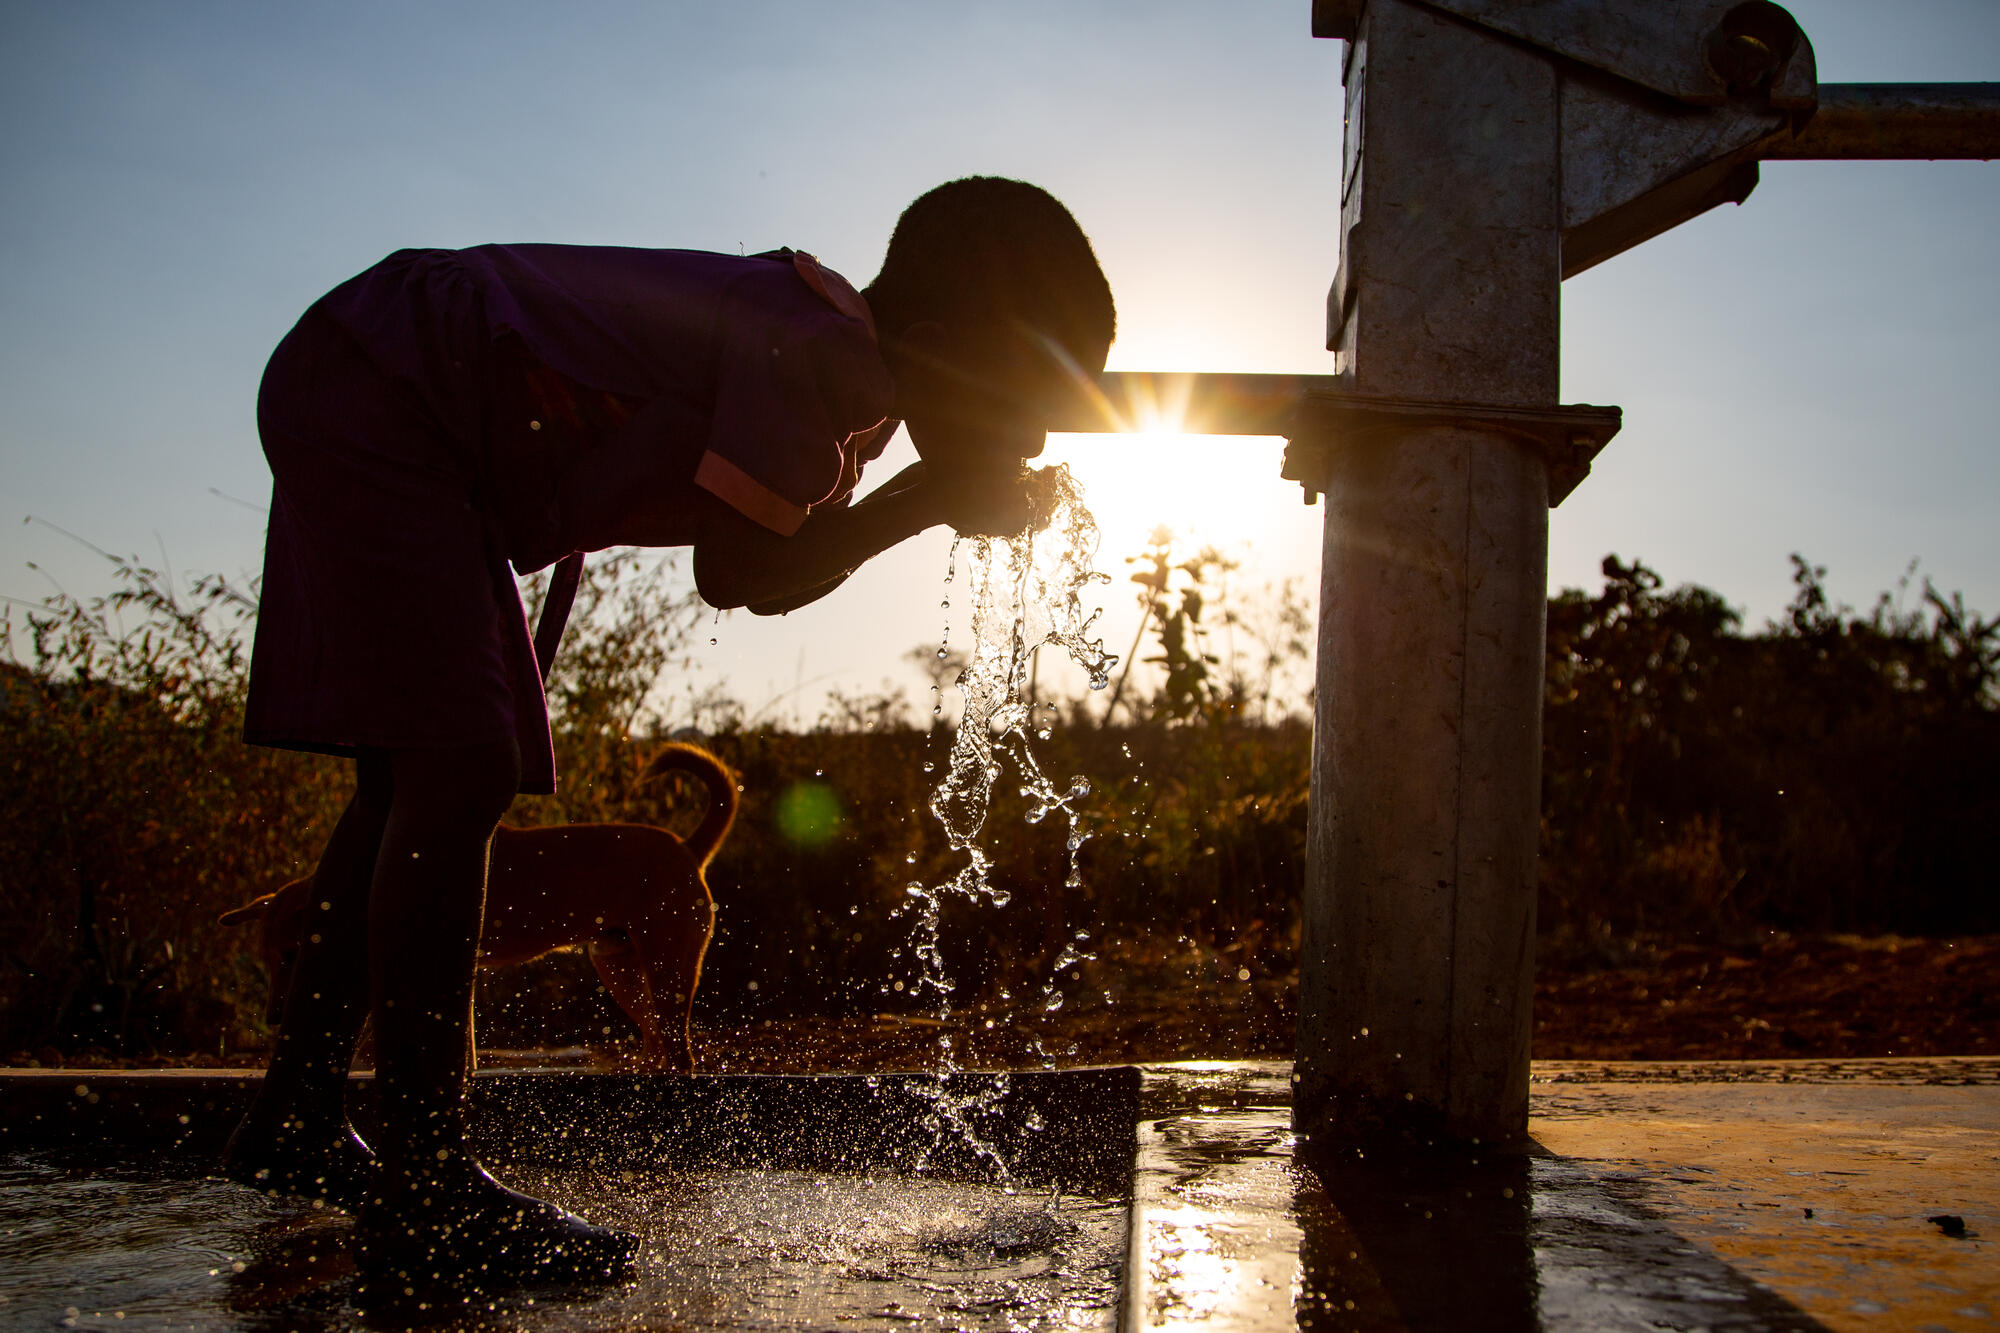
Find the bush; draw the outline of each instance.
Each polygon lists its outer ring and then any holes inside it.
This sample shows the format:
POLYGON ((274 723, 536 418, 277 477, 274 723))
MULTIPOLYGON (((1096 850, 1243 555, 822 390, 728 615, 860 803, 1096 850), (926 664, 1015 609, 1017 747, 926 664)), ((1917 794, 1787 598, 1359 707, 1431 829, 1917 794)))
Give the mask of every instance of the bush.
POLYGON ((1760 926, 1810 931, 1966 933, 2000 930, 1993 870, 2000 814, 2000 699, 1996 698, 2000 628, 1924 583, 1920 607, 1906 612, 1886 594, 1866 616, 1828 603, 1821 569, 1794 556, 1796 595, 1784 618, 1747 637, 1718 594, 1690 585, 1666 593, 1653 570, 1609 556, 1600 595, 1567 590, 1550 602, 1542 875, 1544 928, 1573 933, 1738 932, 1760 926))
POLYGON ((0 735, 0 928, 8 942, 0 985, 0 1043, 9 1048, 222 1054, 258 1038, 261 988, 241 931, 217 925, 219 913, 306 871, 347 796, 344 766, 322 757, 248 748, 239 739, 247 670, 240 633, 255 604, 220 578, 199 579, 183 601, 160 574, 131 560, 114 560, 118 591, 86 602, 59 593, 15 622, 10 610, 0 625, 11 648, 17 631, 27 638, 28 659, 5 664, 0 735))
MULTIPOLYGON (((1720 596, 1610 557, 1600 594, 1565 591, 1550 601, 1542 888, 1544 932, 1577 941, 1642 931, 1688 935, 1764 928, 1925 932, 2000 930, 1991 866, 2000 816, 2000 628, 1926 585, 1913 612, 1886 596, 1865 616, 1827 603, 1822 571, 1798 561, 1798 595, 1783 619, 1749 635, 1720 596)), ((139 1055, 231 1052, 261 1042, 264 982, 248 935, 217 926, 219 912, 310 870, 352 781, 344 763, 239 742, 252 598, 219 579, 197 580, 183 596, 135 560, 114 561, 117 591, 86 603, 60 594, 0 625, 26 652, 0 669, 0 904, 0 1046, 139 1055)), ((1311 696, 1291 682, 1306 659, 1306 608, 1289 585, 1246 598, 1214 551, 1181 555, 1163 533, 1135 561, 1145 664, 1103 694, 1041 702, 1062 718, 1035 752, 1060 787, 1072 773, 1090 780, 1080 882, 1070 885, 1063 821, 1030 822, 1016 782, 1000 781, 987 827, 993 880, 1011 906, 948 898, 941 933, 957 1009, 983 1002, 1002 1013, 1116 989, 1122 976, 1279 976, 1295 965, 1306 840, 1311 696)), ((915 729, 896 691, 834 696, 817 729, 799 734, 752 723, 720 689, 666 688, 706 613, 667 560, 628 553, 592 561, 550 689, 562 791, 515 803, 517 824, 626 819, 686 827, 704 796, 696 787, 638 785, 643 761, 662 738, 697 733, 741 775, 740 823, 709 873, 721 920, 698 1004, 708 1024, 782 1015, 921 1011, 906 885, 942 883, 958 868, 928 805, 952 732, 915 729)), ((575 953, 481 977, 482 1039, 491 1044, 596 1039, 630 1030, 575 953)))

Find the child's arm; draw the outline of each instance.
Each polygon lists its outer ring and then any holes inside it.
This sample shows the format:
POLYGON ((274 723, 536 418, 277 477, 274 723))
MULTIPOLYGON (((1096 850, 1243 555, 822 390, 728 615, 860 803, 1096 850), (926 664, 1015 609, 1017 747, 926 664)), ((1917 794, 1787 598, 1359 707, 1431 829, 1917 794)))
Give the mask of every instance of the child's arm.
MULTIPOLYGON (((1020 532, 1029 514, 1017 467, 983 468, 914 464, 853 505, 814 512, 789 538, 776 534, 698 486, 691 488, 695 576, 702 598, 718 608, 748 607, 757 614, 776 614, 807 604, 835 588, 866 560, 932 526, 947 522, 962 532, 1020 532)), ((669 474, 709 431, 707 415, 665 396, 648 405, 569 472, 561 500, 568 536, 582 550, 615 545, 676 545, 689 542, 690 515, 685 507, 657 513, 646 497, 686 482, 669 474)))
MULTIPOLYGON (((841 585, 855 570, 849 568, 820 583, 777 598, 749 603, 747 609, 759 616, 780 615, 818 600, 841 585)), ((856 503, 883 502, 891 494, 909 489, 922 480, 924 469, 920 463, 906 468, 874 491, 865 500, 856 503)))
POLYGON ((1027 524, 1028 506, 1018 473, 927 472, 922 463, 911 466, 855 505, 812 513, 792 536, 781 537, 716 498, 703 493, 693 562, 697 587, 705 601, 721 609, 747 607, 757 614, 777 614, 810 603, 835 588, 869 558, 931 527, 946 522, 965 532, 1014 532, 1027 524))

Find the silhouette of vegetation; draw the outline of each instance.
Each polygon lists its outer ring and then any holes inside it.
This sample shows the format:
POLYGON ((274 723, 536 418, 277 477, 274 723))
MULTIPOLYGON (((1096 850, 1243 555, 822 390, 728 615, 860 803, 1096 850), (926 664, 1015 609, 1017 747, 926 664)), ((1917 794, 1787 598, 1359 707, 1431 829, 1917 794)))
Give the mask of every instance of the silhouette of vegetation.
POLYGON ((0 620, 10 652, 24 638, 28 660, 8 662, 0 679, 0 994, 0 1030, 10 1049, 198 1052, 219 1059, 255 1036, 254 1010, 264 982, 245 940, 215 921, 223 910, 305 871, 346 797, 344 768, 322 757, 253 749, 240 742, 251 599, 219 577, 197 580, 182 597, 164 575, 133 560, 113 560, 116 591, 84 602, 59 593, 17 619, 11 607, 0 620))
MULTIPOLYGON (((1601 592, 1564 591, 1550 600, 1542 896, 1545 956, 1605 967, 1634 957, 1633 940, 1743 940, 1771 930, 1956 935, 2000 930, 1991 870, 2000 815, 2000 626, 1926 584, 1885 596, 1864 615, 1829 601, 1821 568, 1795 561, 1796 597, 1782 618, 1750 633, 1720 596, 1612 556, 1601 592)), ((988 826, 994 884, 1012 894, 1008 908, 950 899, 943 933, 956 1010, 1000 1058, 1115 1058, 1105 1014, 1174 1026, 1168 1053, 1226 1055, 1288 1047, 1305 852, 1310 748, 1309 608, 1295 584, 1244 590, 1221 552, 1181 550, 1162 532, 1131 563, 1143 628, 1112 692, 1051 701, 1060 717, 1036 752, 1051 775, 1089 777, 1081 885, 1067 888, 1063 821, 1028 823, 1016 783, 1002 777, 988 826), (1083 931, 1088 958, 1052 971, 1083 931)), ((263 1046, 263 978, 248 936, 215 923, 219 913, 308 870, 347 794, 347 766, 324 757, 251 749, 238 741, 254 599, 218 578, 179 591, 136 560, 113 560, 117 591, 88 601, 59 594, 0 618, 11 659, 0 672, 0 1052, 53 1058, 232 1058, 263 1046)), ((685 827, 700 792, 637 783, 643 760, 660 738, 697 735, 740 773, 740 821, 710 873, 721 916, 698 1005, 697 1030, 839 1017, 912 1052, 935 1037, 914 997, 906 884, 940 882, 956 868, 927 805, 951 730, 893 687, 832 695, 813 730, 780 731, 684 668, 706 613, 668 562, 628 553, 592 561, 550 690, 563 790, 516 803, 513 823, 632 819, 685 827)), ((616 1042, 629 1028, 576 953, 481 976, 484 1043, 616 1042)), ((955 669, 928 646, 916 658, 948 689, 955 669)))
POLYGON ((1992 870, 2000 824, 1999 622, 1982 618, 1925 582, 1914 608, 1886 593, 1865 616, 1828 601, 1823 569, 1794 556, 1795 595, 1783 618, 1748 636, 1717 593, 1692 585, 1664 592, 1661 577, 1641 563, 1606 558, 1600 594, 1565 591, 1550 601, 1542 863, 1543 929, 1574 937, 1729 931, 1759 924, 1788 930, 1957 934, 2000 930, 2000 905, 1992 870))

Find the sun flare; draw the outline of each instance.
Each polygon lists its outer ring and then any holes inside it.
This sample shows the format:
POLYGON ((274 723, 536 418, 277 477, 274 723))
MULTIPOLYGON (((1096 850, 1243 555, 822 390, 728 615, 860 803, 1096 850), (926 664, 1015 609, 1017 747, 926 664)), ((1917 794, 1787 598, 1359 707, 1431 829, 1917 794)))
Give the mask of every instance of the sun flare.
POLYGON ((1275 558, 1291 572, 1317 552, 1318 511, 1304 508, 1301 488, 1280 478, 1284 442, 1276 437, 1190 434, 1173 429, 1169 419, 1158 425, 1121 433, 1051 436, 1042 463, 1067 463, 1102 531, 1100 567, 1110 569, 1144 548, 1155 529, 1166 527, 1185 545, 1216 545, 1233 554, 1275 558))
POLYGON ((1051 434, 1042 462, 1065 462, 1079 482, 1102 531, 1101 567, 1109 569, 1143 549, 1156 531, 1164 527, 1187 549, 1211 545, 1277 576, 1309 571, 1317 553, 1318 511, 1305 508, 1300 487, 1281 478, 1284 441, 1275 435, 1227 435, 1206 433, 1203 408, 1195 403, 1195 374, 1172 372, 1124 380, 1113 399, 1101 399, 1104 418, 1118 429, 1090 434, 1051 434))

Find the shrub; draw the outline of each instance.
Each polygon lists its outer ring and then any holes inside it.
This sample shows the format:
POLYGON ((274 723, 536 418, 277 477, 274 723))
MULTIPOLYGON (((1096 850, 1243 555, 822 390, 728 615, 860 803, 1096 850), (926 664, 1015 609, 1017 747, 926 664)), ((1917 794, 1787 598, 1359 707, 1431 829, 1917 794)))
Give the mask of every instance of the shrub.
POLYGON ((323 757, 254 749, 239 740, 247 668, 240 630, 254 612, 252 599, 217 576, 196 581, 183 599, 161 574, 132 560, 113 560, 116 591, 84 602, 59 592, 15 621, 11 609, 0 623, 11 649, 17 631, 27 640, 27 659, 7 662, 0 710, 0 928, 8 942, 0 985, 0 1043, 8 1047, 223 1053, 257 1036, 256 970, 241 932, 217 925, 219 913, 306 871, 347 795, 344 767, 323 757))

